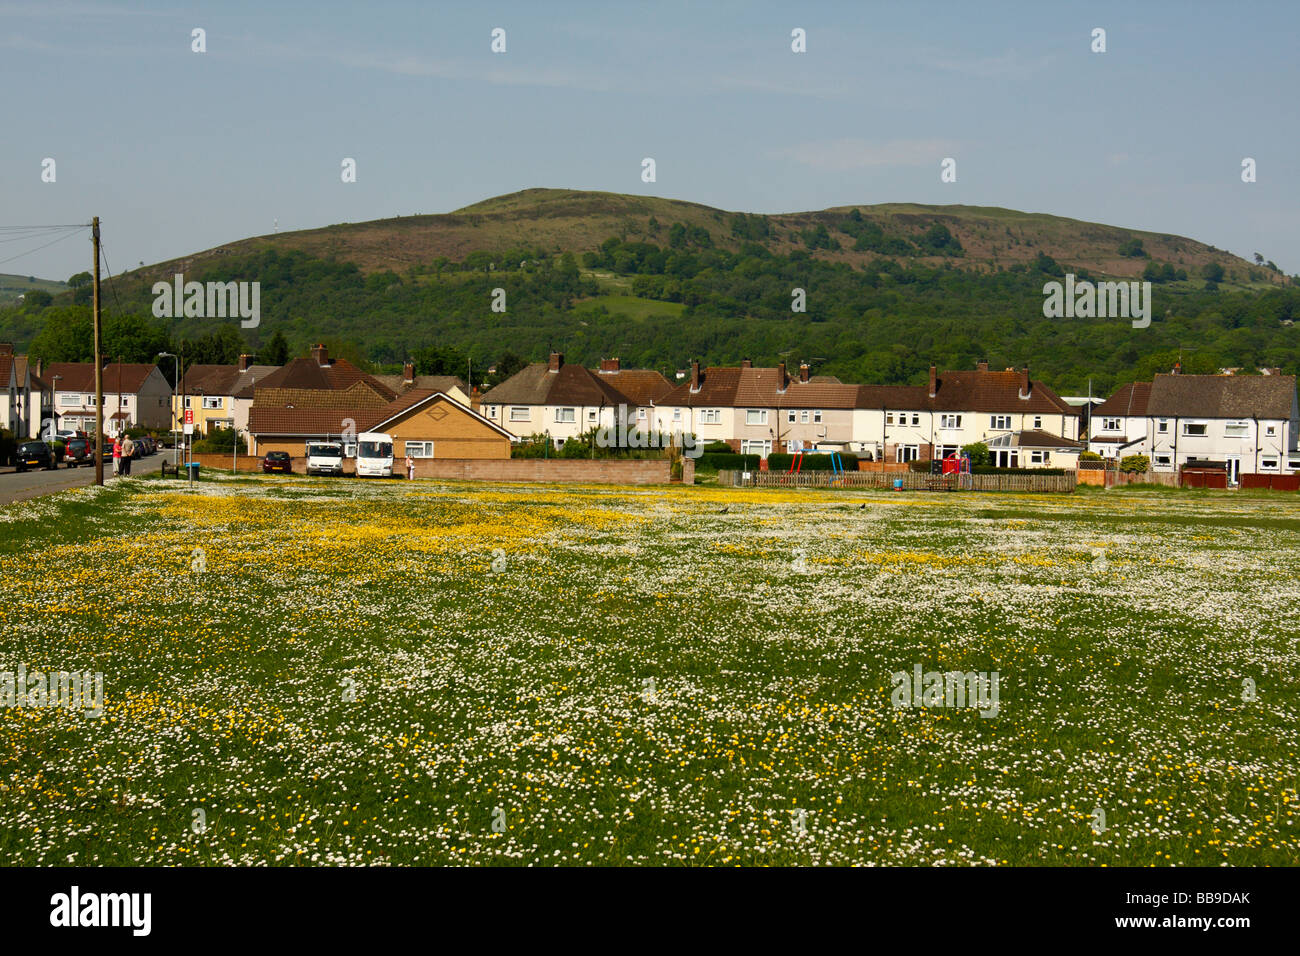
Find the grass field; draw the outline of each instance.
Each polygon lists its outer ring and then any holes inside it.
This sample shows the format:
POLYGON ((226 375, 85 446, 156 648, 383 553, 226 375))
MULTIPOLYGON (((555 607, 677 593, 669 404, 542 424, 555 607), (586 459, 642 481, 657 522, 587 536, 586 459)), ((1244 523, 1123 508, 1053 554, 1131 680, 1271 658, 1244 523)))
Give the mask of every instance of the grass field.
POLYGON ((249 477, 183 482, 138 479, 0 508, 0 669, 102 671, 105 693, 102 717, 51 707, 0 707, 0 858, 10 864, 1021 864, 1148 865, 1299 864, 1300 706, 1300 498, 1110 494, 1055 496, 519 486, 249 477), (915 669, 998 674, 997 716, 966 707, 894 707, 891 674, 915 669))

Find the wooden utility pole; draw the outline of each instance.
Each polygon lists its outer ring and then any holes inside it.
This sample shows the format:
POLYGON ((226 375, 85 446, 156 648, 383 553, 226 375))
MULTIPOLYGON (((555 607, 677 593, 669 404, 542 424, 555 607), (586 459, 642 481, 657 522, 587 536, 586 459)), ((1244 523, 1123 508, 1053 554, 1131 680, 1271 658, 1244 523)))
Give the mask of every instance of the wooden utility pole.
POLYGON ((93 345, 95 372, 96 414, 95 459, 95 483, 99 486, 104 485, 103 462, 104 425, 103 416, 103 390, 101 352, 100 274, 100 237, 99 216, 92 219, 92 239, 94 255, 93 276, 93 345))

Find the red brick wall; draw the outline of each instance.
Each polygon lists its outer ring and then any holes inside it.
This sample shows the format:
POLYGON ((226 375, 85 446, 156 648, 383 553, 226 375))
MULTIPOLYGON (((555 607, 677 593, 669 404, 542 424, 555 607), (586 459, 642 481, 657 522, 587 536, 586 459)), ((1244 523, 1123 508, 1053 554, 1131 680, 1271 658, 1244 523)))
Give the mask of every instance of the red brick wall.
MULTIPOLYGON (((442 478, 487 481, 528 481, 627 484, 669 483, 670 479, 670 462, 666 459, 605 460, 557 459, 415 459, 416 478, 442 478)), ((222 454, 196 454, 193 459, 201 464, 202 470, 231 471, 231 456, 222 454)), ((240 455, 238 462, 239 472, 261 472, 261 457, 240 455)), ((683 482, 694 483, 694 460, 684 459, 683 482)), ((299 456, 291 459, 293 474, 305 475, 306 458, 299 456)), ((394 460, 394 474, 405 479, 404 458, 399 457, 394 460)), ((344 459, 345 475, 354 474, 354 461, 344 459)))
MULTIPOLYGON (((442 459, 416 459, 415 474, 418 479, 424 477, 492 481, 530 481, 629 484, 667 483, 670 479, 670 462, 665 459, 603 460, 561 459, 510 459, 506 460, 442 459)), ((395 462, 395 468, 404 474, 402 462, 395 462)))

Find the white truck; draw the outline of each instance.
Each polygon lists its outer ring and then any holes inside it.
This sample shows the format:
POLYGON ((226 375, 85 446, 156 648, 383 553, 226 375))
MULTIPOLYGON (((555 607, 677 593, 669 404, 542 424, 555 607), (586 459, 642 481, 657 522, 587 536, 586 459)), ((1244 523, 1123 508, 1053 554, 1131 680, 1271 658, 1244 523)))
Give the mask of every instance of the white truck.
POLYGON ((341 476, 343 472, 344 448, 342 442, 328 441, 314 441, 306 443, 306 474, 311 475, 328 475, 341 476))
POLYGON ((393 473, 393 443, 390 434, 369 432, 357 435, 356 477, 391 477, 393 473))

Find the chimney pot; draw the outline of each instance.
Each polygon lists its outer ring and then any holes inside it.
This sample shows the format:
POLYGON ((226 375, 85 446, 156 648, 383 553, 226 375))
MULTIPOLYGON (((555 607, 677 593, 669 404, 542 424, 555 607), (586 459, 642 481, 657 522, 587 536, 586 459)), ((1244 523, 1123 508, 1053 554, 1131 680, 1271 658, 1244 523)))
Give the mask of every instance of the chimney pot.
POLYGON ((800 380, 803 384, 809 382, 810 378, 810 366, 806 363, 800 363, 800 380))
POLYGON ((408 361, 404 364, 403 377, 403 383, 407 385, 414 384, 415 376, 414 364, 408 361))
POLYGON ((746 358, 741 361, 740 367, 743 369, 748 369, 752 368, 752 360, 746 358))
POLYGON ((239 358, 239 371, 247 371, 252 360, 253 356, 249 354, 241 354, 239 358))
POLYGON ((311 350, 311 358, 320 366, 326 366, 329 364, 327 347, 323 344, 315 344, 311 350))
POLYGON ((986 360, 981 360, 977 362, 976 368, 978 372, 988 372, 989 368, 989 362, 986 360))
POLYGON ((550 372, 558 372, 563 364, 563 354, 558 352, 550 352, 548 366, 550 372))

